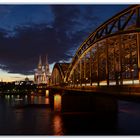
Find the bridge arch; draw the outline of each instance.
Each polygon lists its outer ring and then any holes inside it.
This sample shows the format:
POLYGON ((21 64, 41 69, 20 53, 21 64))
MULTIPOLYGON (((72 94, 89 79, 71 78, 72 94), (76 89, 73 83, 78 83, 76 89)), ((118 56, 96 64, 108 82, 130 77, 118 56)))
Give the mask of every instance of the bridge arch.
POLYGON ((140 82, 140 5, 134 5, 124 10, 111 18, 104 23, 95 30, 82 44, 77 51, 68 69, 67 73, 65 77, 65 81, 75 86, 96 85, 113 85, 132 84, 140 82))
POLYGON ((51 78, 51 84, 54 85, 63 85, 64 84, 64 80, 65 74, 67 70, 69 64, 67 63, 56 63, 53 68, 51 78))

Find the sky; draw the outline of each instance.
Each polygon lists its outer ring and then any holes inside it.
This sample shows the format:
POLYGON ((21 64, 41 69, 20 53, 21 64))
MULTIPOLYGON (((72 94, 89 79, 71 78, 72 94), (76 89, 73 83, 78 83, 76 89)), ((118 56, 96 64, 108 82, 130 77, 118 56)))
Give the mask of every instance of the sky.
POLYGON ((34 72, 37 67, 40 54, 45 64, 45 58, 47 54, 51 70, 56 62, 70 62, 76 51, 85 39, 99 26, 104 22, 116 14, 129 6, 128 4, 118 5, 102 5, 92 4, 84 5, 86 4, 65 5, 61 5, 37 4, 31 5, 27 4, 9 5, 4 5, 0 4, 0 80, 7 81, 24 80, 26 76, 32 81, 34 72))

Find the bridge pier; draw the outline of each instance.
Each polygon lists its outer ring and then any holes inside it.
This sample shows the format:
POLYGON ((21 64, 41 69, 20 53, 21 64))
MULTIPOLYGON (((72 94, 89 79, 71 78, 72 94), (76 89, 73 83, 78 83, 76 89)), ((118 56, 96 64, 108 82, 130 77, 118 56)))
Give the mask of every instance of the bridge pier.
POLYGON ((88 93, 76 91, 52 91, 54 92, 50 92, 50 107, 56 111, 63 112, 61 113, 68 112, 90 112, 102 114, 106 113, 109 114, 116 114, 118 110, 118 106, 117 99, 114 98, 110 96, 102 95, 103 94, 98 95, 97 93, 88 93), (60 95, 61 97, 60 101, 55 101, 56 95, 60 95), (57 102, 59 103, 56 103, 57 102))

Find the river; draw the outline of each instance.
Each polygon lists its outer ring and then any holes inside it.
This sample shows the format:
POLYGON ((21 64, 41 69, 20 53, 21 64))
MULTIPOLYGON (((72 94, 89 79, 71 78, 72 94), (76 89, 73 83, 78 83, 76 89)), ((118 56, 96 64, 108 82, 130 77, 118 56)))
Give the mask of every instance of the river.
POLYGON ((53 111, 49 106, 49 99, 42 96, 22 96, 22 100, 19 96, 6 95, 4 96, 0 96, 0 135, 43 135, 47 136, 58 135, 66 135, 71 136, 88 135, 92 136, 99 135, 97 136, 106 135, 140 135, 140 103, 127 102, 123 101, 118 101, 119 113, 114 117, 107 117, 95 115, 94 113, 71 113, 69 112, 60 114, 53 111))

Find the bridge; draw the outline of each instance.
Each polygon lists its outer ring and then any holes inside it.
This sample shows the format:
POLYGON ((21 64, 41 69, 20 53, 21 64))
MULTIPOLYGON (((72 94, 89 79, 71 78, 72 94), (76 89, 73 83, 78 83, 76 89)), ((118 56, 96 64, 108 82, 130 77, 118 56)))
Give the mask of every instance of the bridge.
MULTIPOLYGON (((70 64, 62 64, 57 63, 54 67, 52 73, 52 81, 51 85, 52 89, 63 90, 69 92, 69 94, 76 91, 90 93, 106 93, 112 95, 116 95, 123 96, 127 96, 134 97, 139 96, 140 90, 140 30, 140 5, 133 5, 122 11, 111 18, 98 27, 82 44, 78 49, 75 54, 70 64)), ((76 97, 75 93, 73 98, 71 96, 71 102, 76 100, 72 99, 76 97)), ((113 105, 114 104, 111 97, 109 102, 113 105)), ((85 101, 85 97, 83 100, 81 96, 81 101, 85 101)), ((104 103, 102 107, 106 106, 104 103)), ((100 104, 102 102, 98 100, 100 104)))

